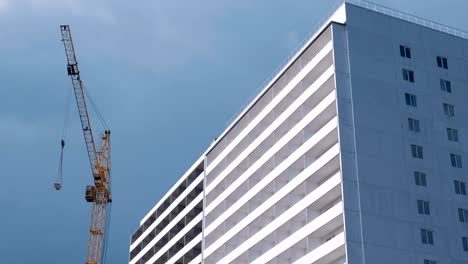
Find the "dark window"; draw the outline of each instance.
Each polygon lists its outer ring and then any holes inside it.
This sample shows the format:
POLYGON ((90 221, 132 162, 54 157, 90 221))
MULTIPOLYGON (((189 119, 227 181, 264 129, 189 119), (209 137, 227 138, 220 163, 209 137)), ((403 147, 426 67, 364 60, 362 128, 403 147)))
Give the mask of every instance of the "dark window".
POLYGON ((443 102, 443 106, 444 114, 448 117, 453 117, 454 115, 454 106, 450 104, 444 103, 443 102))
POLYGON ((447 58, 439 56, 437 58, 437 66, 441 68, 448 69, 448 63, 447 58))
POLYGON ((444 91, 448 93, 452 93, 451 84, 451 82, 447 80, 441 79, 440 82, 440 86, 442 91, 444 91))
POLYGON ((468 237, 463 237, 462 240, 463 246, 463 250, 467 252, 468 252, 468 237))
POLYGON ((459 142, 457 141, 459 141, 458 136, 458 130, 453 128, 447 128, 447 136, 449 141, 459 142))
POLYGON ((458 209, 459 221, 463 223, 468 223, 468 210, 466 209, 460 208, 458 209))
POLYGON ((423 147, 419 145, 411 144, 411 154, 413 158, 423 159, 423 147))
POLYGON ((423 244, 433 245, 434 243, 433 235, 433 231, 425 229, 422 229, 420 230, 421 234, 421 239, 423 244))
POLYGON ((458 168, 462 168, 462 159, 461 155, 457 154, 450 153, 450 158, 452 167, 458 168))
POLYGON ((403 57, 407 58, 411 58, 411 49, 408 47, 401 45, 400 46, 400 55, 403 57))
POLYGON ((424 264, 436 264, 438 263, 434 260, 424 259, 424 264))
POLYGON ((430 215, 430 206, 428 201, 421 200, 417 200, 418 210, 418 212, 419 214, 430 215))
POLYGON ((416 119, 410 118, 408 118, 408 124, 409 130, 416 133, 420 132, 420 121, 416 119))
POLYGON ((455 192, 457 194, 461 195, 465 195, 467 194, 466 189, 466 183, 464 182, 455 180, 454 182, 455 192))
POLYGON ((402 69, 403 78, 406 82, 407 81, 414 83, 414 72, 410 70, 406 69, 402 69))
POLYGON ((416 95, 411 94, 407 93, 405 93, 405 97, 406 105, 410 106, 417 107, 417 100, 416 95))
POLYGON ((426 175, 425 173, 418 171, 414 171, 414 174, 415 184, 419 186, 427 186, 426 175))

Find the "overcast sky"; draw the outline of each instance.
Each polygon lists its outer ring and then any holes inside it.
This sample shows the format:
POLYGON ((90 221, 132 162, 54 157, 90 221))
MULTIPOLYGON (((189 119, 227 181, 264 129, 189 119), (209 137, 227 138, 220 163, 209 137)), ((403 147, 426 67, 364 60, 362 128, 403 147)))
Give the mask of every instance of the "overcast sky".
MULTIPOLYGON (((319 21, 324 19, 336 1, 323 0, 193 1, 49 0, 0 0, 0 178, 0 257, 2 263, 85 263, 91 209, 84 199, 84 186, 93 183, 76 109, 73 101, 65 157, 63 190, 57 193, 53 188, 58 164, 59 146, 67 93, 72 89, 65 67, 66 61, 60 35, 59 24, 70 24, 83 80, 112 131, 112 156, 113 206, 108 256, 109 263, 128 263, 129 239, 138 226, 140 220, 203 152, 271 75, 305 38, 319 21)), ((374 0, 381 4, 468 31, 467 0, 374 0)))

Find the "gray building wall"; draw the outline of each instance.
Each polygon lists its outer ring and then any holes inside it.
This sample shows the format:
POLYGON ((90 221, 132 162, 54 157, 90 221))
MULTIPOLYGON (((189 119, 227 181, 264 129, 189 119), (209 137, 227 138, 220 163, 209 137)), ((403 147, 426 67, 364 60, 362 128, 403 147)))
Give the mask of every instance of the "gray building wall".
POLYGON ((465 101, 468 96, 467 84, 468 68, 468 41, 454 36, 348 4, 346 8, 347 21, 345 26, 334 25, 335 55, 341 148, 342 154, 344 200, 348 263, 424 263, 424 259, 434 260, 438 263, 468 264, 468 252, 463 252, 462 237, 468 235, 468 224, 459 222, 457 208, 468 208, 467 196, 456 195, 454 189, 454 180, 468 181, 466 163, 463 168, 451 167, 450 153, 460 154, 467 163, 468 140, 467 127, 468 107, 465 101), (424 245, 421 241, 420 228, 432 230, 434 235, 434 245, 424 245), (430 215, 418 214, 417 199, 430 201, 430 215), (415 185, 414 171, 426 172, 427 186, 423 187, 415 185), (410 144, 423 146, 423 159, 416 159, 411 156, 410 144), (447 127, 458 129, 460 142, 447 141, 447 127), (409 132, 408 117, 420 120, 420 133, 409 132), (445 117, 442 106, 443 102, 455 105, 455 117, 445 117), (440 90, 440 78, 452 81, 452 94, 440 90), (415 83, 403 81, 402 68, 414 71, 415 83), (405 93, 417 95, 417 107, 406 106, 405 93), (448 59, 449 69, 438 68, 436 56, 442 56, 448 59), (411 47, 411 59, 400 57, 400 45, 411 47))

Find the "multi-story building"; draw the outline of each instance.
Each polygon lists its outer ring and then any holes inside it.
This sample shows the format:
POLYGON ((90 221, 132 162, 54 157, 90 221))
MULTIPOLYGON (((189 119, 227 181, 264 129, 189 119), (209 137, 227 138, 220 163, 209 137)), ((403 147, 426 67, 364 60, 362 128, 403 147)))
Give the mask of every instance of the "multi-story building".
POLYGON ((332 264, 457 264, 468 263, 468 160, 468 67, 468 34, 451 28, 362 1, 342 5, 212 145, 157 205, 146 216, 131 240, 130 263, 306 263, 332 264))

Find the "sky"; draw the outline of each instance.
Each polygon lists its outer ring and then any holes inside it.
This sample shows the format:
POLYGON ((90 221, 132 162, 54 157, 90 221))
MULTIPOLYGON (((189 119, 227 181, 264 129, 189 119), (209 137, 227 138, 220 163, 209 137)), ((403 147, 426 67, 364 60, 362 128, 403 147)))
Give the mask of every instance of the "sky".
MULTIPOLYGON (((64 157, 63 188, 59 193, 54 189, 67 93, 71 93, 72 85, 66 73, 66 62, 58 25, 70 23, 82 79, 111 130, 113 200, 107 263, 128 263, 129 239, 144 216, 218 136, 272 75, 297 48, 335 4, 336 0, 257 1, 237 0, 176 1, 144 0, 137 1, 107 0, 0 0, 0 180, 0 257, 3 263, 85 263, 91 207, 84 200, 85 185, 93 184, 76 108, 73 101, 64 157)), ((468 2, 463 0, 373 0, 380 4, 467 31, 466 13, 468 2)), ((102 132, 102 128, 96 125, 93 130, 102 132)))

